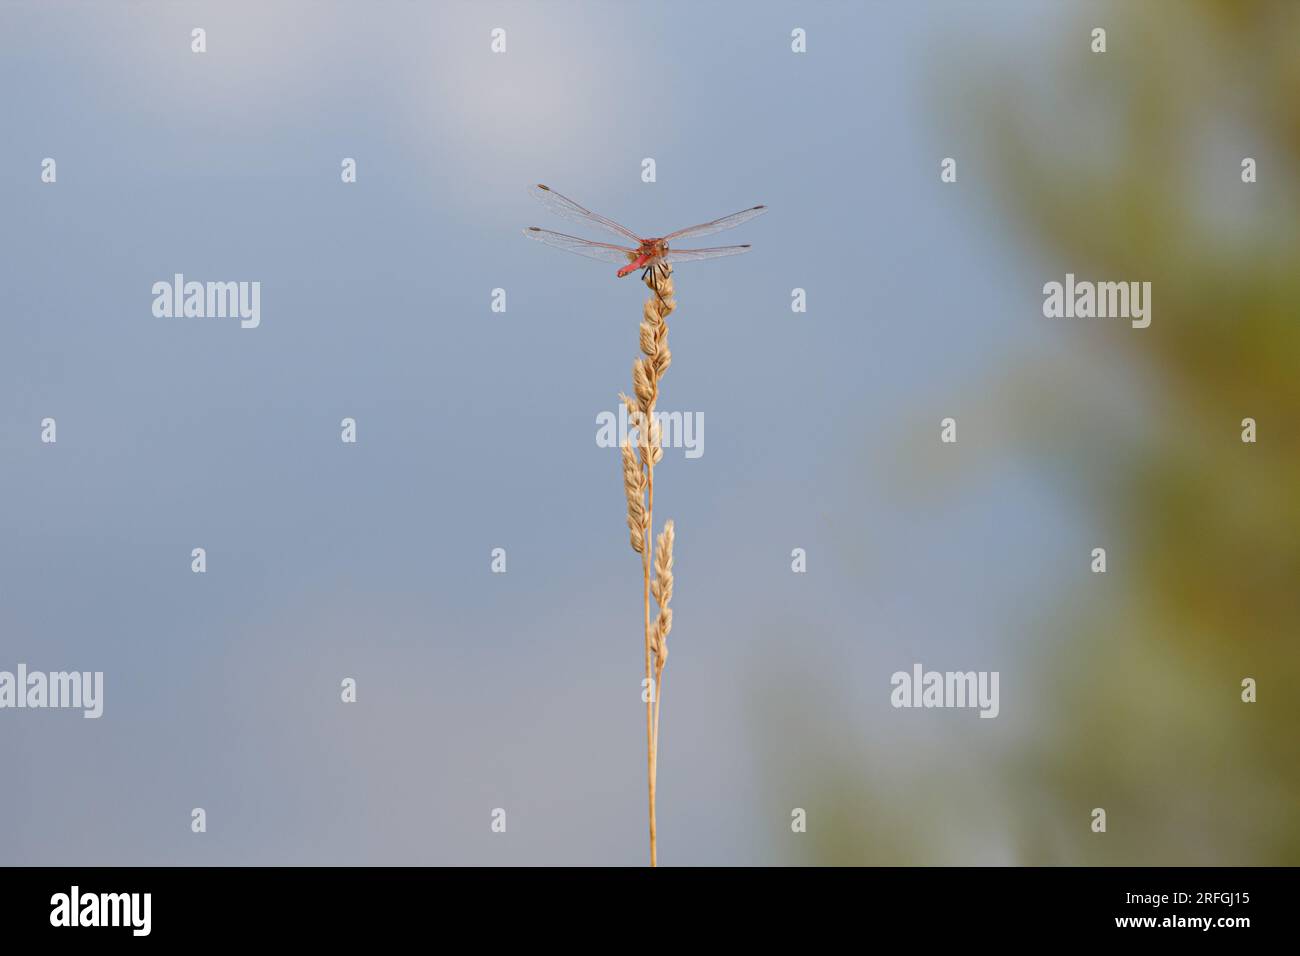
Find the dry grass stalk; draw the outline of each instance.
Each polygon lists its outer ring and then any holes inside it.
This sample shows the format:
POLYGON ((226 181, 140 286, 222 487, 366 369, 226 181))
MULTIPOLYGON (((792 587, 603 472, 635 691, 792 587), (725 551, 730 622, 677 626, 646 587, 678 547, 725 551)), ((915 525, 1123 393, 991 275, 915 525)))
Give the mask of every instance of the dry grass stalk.
POLYGON ((628 506, 627 522, 630 533, 630 542, 633 549, 639 553, 643 550, 645 530, 644 491, 644 476, 628 441, 624 441, 621 447, 625 490, 628 506))
POLYGON ((672 521, 666 522, 655 547, 653 532, 654 466, 662 459, 662 433, 655 411, 661 379, 671 364, 666 317, 676 308, 671 266, 665 263, 649 270, 645 282, 655 294, 646 301, 639 330, 640 347, 644 357, 635 360, 632 367, 633 397, 619 395, 628 410, 629 421, 636 434, 636 455, 628 441, 622 445, 623 476, 628 505, 627 521, 633 549, 642 556, 643 579, 645 681, 655 689, 646 702, 650 853, 651 866, 657 865, 656 798, 659 712, 663 670, 667 657, 666 639, 673 623, 671 607, 674 529, 672 521), (652 595, 659 610, 652 623, 650 602, 652 595))
POLYGON ((670 604, 673 588, 673 562, 674 524, 672 520, 667 520, 658 539, 655 558, 655 578, 651 586, 653 595, 659 610, 652 637, 652 647, 655 669, 655 696, 653 724, 654 756, 652 760, 652 773, 657 777, 657 757, 659 733, 659 713, 662 689, 662 675, 668 654, 666 639, 672 627, 673 614, 670 604))

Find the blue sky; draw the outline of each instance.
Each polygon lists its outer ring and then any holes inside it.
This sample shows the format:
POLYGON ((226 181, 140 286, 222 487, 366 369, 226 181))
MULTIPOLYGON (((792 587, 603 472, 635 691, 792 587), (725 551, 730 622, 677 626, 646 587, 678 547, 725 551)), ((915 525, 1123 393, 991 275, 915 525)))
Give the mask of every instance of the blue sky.
POLYGON ((0 89, 7 129, 0 162, 6 316, 1 329, 0 666, 105 671, 105 717, 35 712, 0 714, 1 817, 0 863, 637 863, 644 856, 638 562, 626 543, 617 455, 595 444, 596 419, 628 386, 644 287, 606 266, 524 241, 521 226, 551 227, 524 187, 541 181, 644 233, 658 233, 764 202, 770 213, 719 239, 754 244, 748 256, 680 266, 662 408, 704 414, 706 453, 695 461, 669 450, 657 475, 657 515, 678 525, 676 617, 663 709, 661 856, 676 863, 764 862, 774 851, 756 792, 766 773, 749 714, 782 673, 808 673, 856 699, 863 723, 844 732, 889 746, 888 674, 912 663, 1003 671, 1003 715, 977 746, 1002 746, 1027 725, 1011 699, 1029 605, 1076 549, 1077 518, 1038 474, 997 446, 997 421, 980 420, 981 384, 1052 342, 1039 313, 1043 264, 993 208, 969 126, 953 123, 944 92, 961 89, 952 52, 998 60, 1057 23, 1021 4, 723 4, 658 3, 632 14, 615 4, 7 4, 0 11, 0 89), (153 317, 151 284, 179 272, 193 279, 261 281, 262 324, 153 317), (946 462, 929 446, 946 414, 963 420, 962 440, 946 462), (939 160, 962 156, 958 185, 939 184, 939 160), (495 806, 511 812, 508 840, 487 830, 495 806), (341 677, 358 679, 359 703, 339 704, 341 677), (37 441, 42 417, 58 419, 57 446, 37 441), (508 549, 508 574, 489 574, 491 548, 508 549), (193 806, 208 809, 209 833, 188 832, 193 806), (809 574, 790 574, 791 548, 808 550, 809 574), (358 420, 358 445, 338 441, 343 416, 358 420), (341 158, 357 158, 359 182, 339 182, 341 158), (44 156, 57 158, 58 184, 38 181, 44 156), (207 29, 208 53, 190 53, 191 27, 207 29), (189 572, 191 548, 207 549, 208 573, 189 572), (808 54, 790 53, 793 27, 808 30, 808 54), (507 29, 507 53, 489 52, 491 28, 507 29), (790 312, 794 287, 807 290, 808 313, 790 312), (493 288, 507 289, 507 312, 489 311, 493 288), (640 182, 642 158, 656 159, 657 182, 640 182))

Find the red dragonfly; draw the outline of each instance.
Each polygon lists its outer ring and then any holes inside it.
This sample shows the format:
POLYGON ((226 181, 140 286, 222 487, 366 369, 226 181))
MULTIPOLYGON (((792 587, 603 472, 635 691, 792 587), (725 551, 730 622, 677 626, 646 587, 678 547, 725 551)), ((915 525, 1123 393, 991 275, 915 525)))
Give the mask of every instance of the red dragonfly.
POLYGON ((710 235, 734 227, 765 212, 768 207, 759 205, 731 215, 680 230, 658 238, 642 238, 613 220, 592 212, 544 185, 539 184, 529 189, 530 193, 553 212, 569 220, 600 229, 617 237, 631 246, 592 241, 535 227, 528 227, 523 231, 528 237, 586 257, 622 264, 616 275, 623 277, 639 269, 644 269, 642 277, 663 264, 708 259, 740 254, 750 250, 750 244, 694 249, 670 249, 669 240, 710 235))

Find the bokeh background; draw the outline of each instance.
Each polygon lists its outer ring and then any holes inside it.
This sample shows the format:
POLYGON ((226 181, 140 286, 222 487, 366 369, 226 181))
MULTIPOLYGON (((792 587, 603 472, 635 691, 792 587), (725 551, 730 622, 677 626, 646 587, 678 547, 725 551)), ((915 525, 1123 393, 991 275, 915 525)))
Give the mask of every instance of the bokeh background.
POLYGON ((763 202, 771 212, 721 240, 754 243, 749 256, 681 266, 663 408, 704 414, 704 456, 669 451, 657 473, 657 516, 677 521, 676 614, 663 699, 659 821, 662 864, 1271 864, 1300 862, 1300 376, 1300 5, 1264 2, 719 3, 9 2, 0 7, 0 277, 0 668, 104 670, 106 714, 96 722, 69 711, 0 712, 0 864, 631 864, 646 860, 639 562, 627 546, 618 454, 595 445, 596 417, 627 387, 644 287, 603 265, 526 242, 519 228, 548 222, 524 188, 542 181, 635 228, 658 233, 763 202), (891 709, 889 675, 913 664, 1001 672, 1001 715, 891 709), (1153 282, 1153 325, 1043 318, 1041 287, 1065 275, 1153 282), (195 280, 261 280, 263 323, 153 318, 151 284, 178 271, 195 280), (958 419, 958 445, 938 444, 943 417, 958 419), (38 441, 44 416, 58 419, 58 445, 38 441), (1089 52, 1091 27, 1108 29, 1108 53, 1089 52), (339 442, 342 417, 358 420, 358 445, 339 442), (358 159, 359 183, 340 183, 341 158, 358 159), (939 160, 958 159, 958 183, 940 183, 939 160), (1243 156, 1258 159, 1259 183, 1240 182, 1243 156), (508 573, 489 573, 493 547, 508 549, 508 573), (342 677, 358 680, 358 703, 339 702, 342 677), (1239 441, 1244 416, 1258 419, 1259 443, 1239 441), (1244 676, 1259 681, 1259 703, 1239 701, 1244 676), (207 810, 208 833, 190 833, 190 808, 207 810), (1108 574, 1088 570, 1096 546, 1108 548, 1108 574), (790 832, 791 808, 808 810, 808 833, 790 832), (57 185, 38 180, 45 156, 58 160, 57 185), (507 834, 489 831, 492 808, 508 810, 507 834), (194 26, 207 29, 208 53, 189 52, 194 26), (209 572, 191 574, 190 549, 202 546, 209 572), (807 30, 807 54, 790 52, 792 28, 807 30), (808 313, 790 312, 793 288, 807 289, 808 313), (807 549, 808 573, 790 572, 794 547, 807 549), (494 27, 507 30, 507 54, 489 51, 494 27), (642 158, 656 159, 658 182, 640 182, 642 158), (1090 832, 1090 809, 1101 806, 1109 832, 1090 832))

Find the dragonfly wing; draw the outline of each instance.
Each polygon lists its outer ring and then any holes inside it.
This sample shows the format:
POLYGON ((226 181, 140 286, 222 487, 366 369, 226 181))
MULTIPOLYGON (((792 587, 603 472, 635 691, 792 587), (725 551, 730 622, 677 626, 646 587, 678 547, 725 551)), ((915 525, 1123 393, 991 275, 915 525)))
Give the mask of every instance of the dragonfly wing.
POLYGON ((629 241, 635 246, 640 246, 641 240, 637 235, 625 227, 612 220, 593 212, 542 184, 530 187, 529 192, 551 212, 571 221, 603 230, 608 233, 629 241))
POLYGON ((636 250, 605 243, 595 242, 534 227, 529 227, 523 230, 526 236, 549 245, 590 258, 622 265, 634 260, 637 256, 636 250))
POLYGON ((748 244, 731 246, 680 250, 671 248, 665 257, 666 261, 673 263, 708 259, 743 254, 752 247, 748 244))
POLYGON ((758 216, 764 213, 768 208, 764 205, 759 205, 728 216, 680 230, 663 237, 666 240, 706 236, 732 228, 758 216))

